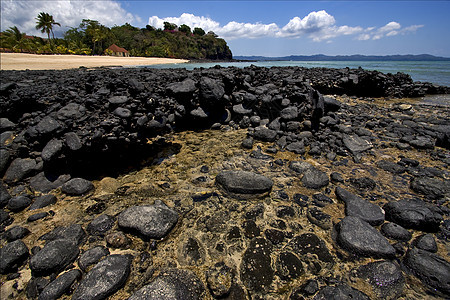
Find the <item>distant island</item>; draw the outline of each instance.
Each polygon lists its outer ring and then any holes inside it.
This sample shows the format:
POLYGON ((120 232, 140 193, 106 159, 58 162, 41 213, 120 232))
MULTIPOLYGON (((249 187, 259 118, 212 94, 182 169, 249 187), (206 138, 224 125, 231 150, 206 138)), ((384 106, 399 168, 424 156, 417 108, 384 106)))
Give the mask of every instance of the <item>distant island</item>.
POLYGON ((366 55, 343 55, 331 56, 320 54, 307 56, 303 55, 295 55, 280 57, 251 56, 234 56, 234 59, 239 60, 262 61, 450 61, 450 58, 442 57, 435 56, 427 54, 413 55, 388 55, 384 56, 366 55))

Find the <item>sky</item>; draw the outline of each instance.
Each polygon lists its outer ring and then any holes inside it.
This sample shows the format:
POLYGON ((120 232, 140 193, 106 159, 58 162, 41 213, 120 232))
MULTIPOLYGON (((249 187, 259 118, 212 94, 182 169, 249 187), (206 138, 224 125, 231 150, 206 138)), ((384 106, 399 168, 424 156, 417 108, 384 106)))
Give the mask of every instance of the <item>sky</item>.
POLYGON ((345 55, 360 54, 369 55, 430 54, 439 56, 450 57, 450 1, 294 1, 163 1, 141 0, 132 1, 110 0, 32 1, 10 0, 1 0, 1 31, 13 26, 30 35, 46 36, 35 29, 37 15, 42 11, 51 14, 61 27, 55 27, 55 35, 62 37, 64 31, 79 25, 82 19, 96 20, 107 26, 121 25, 126 22, 137 27, 144 27, 148 24, 158 28, 166 21, 179 25, 186 24, 192 28, 201 26, 206 32, 212 31, 220 37, 225 39, 234 55, 278 56, 323 54, 328 55, 345 55))

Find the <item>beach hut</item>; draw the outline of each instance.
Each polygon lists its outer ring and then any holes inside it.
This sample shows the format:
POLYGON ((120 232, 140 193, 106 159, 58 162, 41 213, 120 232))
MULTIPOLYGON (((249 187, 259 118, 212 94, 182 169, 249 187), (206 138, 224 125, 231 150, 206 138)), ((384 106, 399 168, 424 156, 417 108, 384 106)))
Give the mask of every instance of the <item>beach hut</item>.
POLYGON ((128 57, 129 57, 129 52, 125 49, 120 47, 115 44, 110 45, 105 51, 105 53, 113 56, 128 57))

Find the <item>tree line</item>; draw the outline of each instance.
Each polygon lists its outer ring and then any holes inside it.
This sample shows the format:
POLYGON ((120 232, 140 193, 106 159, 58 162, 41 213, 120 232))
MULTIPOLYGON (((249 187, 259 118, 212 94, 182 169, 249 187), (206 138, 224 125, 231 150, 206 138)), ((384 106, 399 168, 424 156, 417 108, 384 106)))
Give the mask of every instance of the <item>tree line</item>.
POLYGON ((131 56, 180 58, 191 59, 232 59, 232 54, 225 40, 221 39, 213 32, 206 33, 202 28, 191 28, 185 24, 179 26, 165 21, 163 29, 157 29, 149 25, 144 28, 135 27, 127 23, 119 26, 108 27, 95 20, 83 19, 78 27, 71 28, 65 32, 63 38, 55 38, 53 31, 55 26, 62 26, 48 13, 41 12, 36 19, 36 28, 47 35, 47 39, 27 35, 14 26, 2 32, 0 36, 0 40, 2 51, 8 51, 44 54, 69 54, 98 55, 109 54, 108 47, 113 44, 126 49, 131 56))

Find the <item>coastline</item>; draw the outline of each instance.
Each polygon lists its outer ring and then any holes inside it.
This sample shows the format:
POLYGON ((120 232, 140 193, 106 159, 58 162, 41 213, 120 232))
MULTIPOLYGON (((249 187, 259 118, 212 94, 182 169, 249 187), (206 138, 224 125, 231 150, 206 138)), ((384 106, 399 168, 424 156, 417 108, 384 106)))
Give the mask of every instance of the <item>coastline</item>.
POLYGON ((1 66, 1 70, 59 70, 83 67, 89 68, 100 67, 127 66, 136 66, 162 64, 186 63, 190 60, 165 58, 147 57, 124 57, 102 56, 63 55, 45 55, 18 53, 0 53, 1 66))

